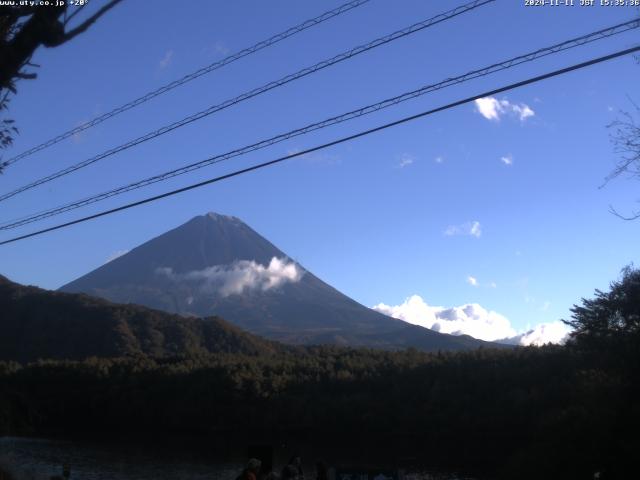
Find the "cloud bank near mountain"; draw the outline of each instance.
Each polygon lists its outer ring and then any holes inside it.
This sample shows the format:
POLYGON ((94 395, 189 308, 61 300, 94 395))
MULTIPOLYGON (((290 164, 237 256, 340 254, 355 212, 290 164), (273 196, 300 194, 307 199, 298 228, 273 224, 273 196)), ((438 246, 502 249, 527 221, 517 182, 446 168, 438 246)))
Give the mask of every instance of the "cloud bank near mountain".
POLYGON ((534 328, 529 330, 514 337, 498 340, 500 343, 504 343, 518 345, 534 345, 539 346, 547 343, 562 344, 567 340, 570 331, 569 327, 560 321, 544 323, 537 324, 534 328))
POLYGON ((299 282, 305 272, 296 264, 284 258, 273 257, 267 267, 254 261, 242 260, 236 261, 228 265, 217 265, 185 273, 176 273, 171 268, 163 267, 156 269, 156 274, 164 276, 173 281, 196 283, 201 290, 219 295, 224 298, 233 295, 241 294, 247 291, 266 291, 279 288, 285 284, 299 282))
POLYGON ((392 306, 381 303, 371 308, 377 311, 412 324, 422 326, 443 333, 455 335, 469 335, 478 339, 518 345, 542 345, 546 343, 563 343, 566 339, 569 332, 568 327, 561 322, 543 323, 528 331, 518 333, 511 325, 510 321, 504 316, 494 311, 488 310, 476 303, 467 304, 456 307, 429 306, 419 295, 413 295, 400 305, 392 306))

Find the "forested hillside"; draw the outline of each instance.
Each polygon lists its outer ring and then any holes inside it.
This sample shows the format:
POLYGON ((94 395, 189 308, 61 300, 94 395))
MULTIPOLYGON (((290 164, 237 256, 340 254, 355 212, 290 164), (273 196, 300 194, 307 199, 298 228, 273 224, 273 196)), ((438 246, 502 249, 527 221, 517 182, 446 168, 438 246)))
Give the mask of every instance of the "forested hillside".
POLYGON ((39 359, 58 359, 79 360, 89 357, 113 357, 137 355, 147 355, 155 357, 225 352, 252 354, 272 354, 282 347, 275 343, 247 333, 219 318, 198 319, 184 317, 134 305, 121 305, 85 295, 53 292, 14 283, 0 276, 0 359, 27 362, 39 359))
POLYGON ((0 432, 5 434, 62 435, 192 435, 203 439, 240 437, 246 441, 272 441, 283 436, 303 435, 317 442, 343 445, 345 449, 366 449, 368 445, 387 445, 388 450, 439 464, 485 473, 491 478, 591 478, 598 471, 601 478, 623 478, 623 472, 637 471, 640 423, 640 271, 626 270, 621 281, 612 283, 611 292, 600 292, 573 309, 574 336, 567 346, 530 347, 507 350, 478 349, 472 352, 425 353, 412 349, 396 352, 326 346, 276 350, 270 355, 250 355, 259 348, 243 352, 207 353, 155 357, 141 353, 135 356, 67 361, 48 360, 24 365, 13 362, 0 363, 0 432))

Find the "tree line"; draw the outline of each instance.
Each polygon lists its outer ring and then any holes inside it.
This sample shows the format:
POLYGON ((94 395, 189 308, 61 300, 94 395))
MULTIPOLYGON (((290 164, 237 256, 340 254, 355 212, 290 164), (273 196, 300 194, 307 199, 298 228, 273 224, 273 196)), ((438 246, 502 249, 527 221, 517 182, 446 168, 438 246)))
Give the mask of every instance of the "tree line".
POLYGON ((327 346, 287 349, 271 354, 225 352, 158 357, 142 354, 111 358, 89 358, 82 361, 42 360, 23 365, 16 362, 0 362, 0 430, 3 434, 50 435, 90 435, 96 432, 154 435, 181 434, 193 436, 267 438, 274 435, 305 434, 319 442, 345 442, 345 446, 370 442, 386 442, 391 450, 399 447, 431 462, 487 472, 493 476, 528 478, 592 478, 593 472, 602 472, 601 478, 617 478, 628 468, 635 468, 640 416, 638 381, 640 370, 640 270, 626 269, 621 280, 612 284, 610 292, 600 292, 573 309, 573 336, 566 346, 527 347, 510 350, 479 349, 474 351, 426 353, 411 349, 395 352, 327 346))

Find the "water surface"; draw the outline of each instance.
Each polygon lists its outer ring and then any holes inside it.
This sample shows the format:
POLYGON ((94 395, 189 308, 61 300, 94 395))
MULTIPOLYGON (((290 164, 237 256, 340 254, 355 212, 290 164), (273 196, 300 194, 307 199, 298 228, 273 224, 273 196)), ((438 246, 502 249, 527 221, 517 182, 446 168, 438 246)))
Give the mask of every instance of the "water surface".
MULTIPOLYGON (((17 437, 0 437, 0 466, 15 476, 15 480, 49 480, 50 476, 62 474, 62 465, 68 464, 71 468, 71 480, 227 480, 234 480, 242 470, 246 457, 246 446, 228 444, 208 447, 205 442, 195 443, 175 441, 168 443, 132 441, 128 442, 44 439, 17 437)), ((414 462, 410 465, 399 465, 376 454, 377 464, 404 469, 404 480, 474 480, 474 477, 448 472, 437 472, 414 462)), ((369 471, 376 467, 374 463, 364 464, 362 458, 350 457, 344 447, 334 451, 326 450, 322 453, 330 465, 362 466, 369 471)), ((296 450, 286 445, 277 444, 274 449, 274 469, 277 473, 286 463, 287 456, 293 451, 304 452, 313 451, 309 445, 296 445, 296 450)), ((305 480, 315 480, 314 462, 319 456, 306 455, 305 468, 305 480)))

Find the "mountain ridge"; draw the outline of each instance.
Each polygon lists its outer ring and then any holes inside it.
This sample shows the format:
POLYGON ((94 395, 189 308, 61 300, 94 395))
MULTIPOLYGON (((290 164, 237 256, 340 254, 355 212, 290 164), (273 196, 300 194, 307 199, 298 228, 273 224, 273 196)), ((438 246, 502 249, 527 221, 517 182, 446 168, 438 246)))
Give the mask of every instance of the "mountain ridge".
POLYGON ((296 263, 290 261, 290 257, 238 218, 210 212, 191 219, 185 223, 138 246, 126 254, 61 287, 60 291, 81 293, 102 297, 117 303, 135 303, 167 312, 199 317, 217 315, 250 332, 270 339, 293 344, 316 344, 321 343, 395 349, 413 347, 425 350, 456 350, 499 345, 465 336, 446 335, 389 317, 359 304, 296 263), (225 295, 221 284, 233 293, 225 295))
POLYGON ((132 304, 122 305, 86 295, 45 290, 37 287, 20 285, 0 275, 0 361, 30 362, 40 359, 80 360, 90 357, 111 357, 132 356, 169 357, 185 355, 233 353, 252 355, 268 355, 282 351, 286 348, 274 342, 250 334, 218 317, 201 318, 188 318, 132 304))

